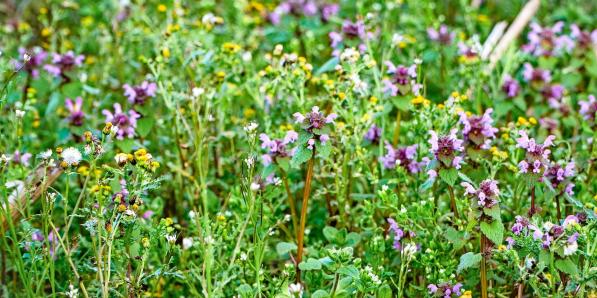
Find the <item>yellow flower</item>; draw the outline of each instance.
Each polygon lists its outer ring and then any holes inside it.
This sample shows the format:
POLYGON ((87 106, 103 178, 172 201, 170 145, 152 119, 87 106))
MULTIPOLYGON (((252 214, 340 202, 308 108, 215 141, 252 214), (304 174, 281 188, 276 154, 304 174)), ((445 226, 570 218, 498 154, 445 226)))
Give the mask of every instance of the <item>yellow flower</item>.
POLYGON ((167 9, 166 5, 162 4, 159 4, 157 8, 159 12, 166 12, 167 10, 167 9))
POLYGON ((506 246, 504 245, 499 245, 498 248, 499 251, 505 251, 506 250, 506 246))
POLYGON ((169 58, 171 54, 169 48, 163 48, 161 52, 162 52, 162 56, 166 58, 169 58))
POLYGON ((472 291, 468 290, 464 292, 463 295, 460 296, 460 298, 472 298, 472 291))
POLYGON ((47 36, 51 35, 51 29, 47 27, 45 28, 43 28, 41 32, 41 35, 44 37, 49 37, 47 36))
POLYGON ((340 100, 344 100, 346 98, 346 94, 343 92, 339 92, 338 95, 337 95, 340 100))
POLYGON ((440 109, 444 109, 445 107, 445 105, 440 103, 441 104, 437 104, 437 108, 440 109))
POLYGON ((256 111, 255 110, 251 108, 248 108, 244 110, 243 114, 245 118, 252 118, 256 113, 256 111))
POLYGON ((529 120, 530 124, 535 125, 537 124, 537 122, 536 118, 532 117, 531 117, 527 120, 529 120))
POLYGON ((47 8, 43 7, 39 9, 39 13, 42 14, 47 14, 48 10, 47 8))
POLYGON ((518 117, 517 121, 517 125, 520 126, 527 126, 529 125, 529 121, 523 117, 518 117))
POLYGON ((94 20, 93 17, 89 16, 86 17, 85 17, 81 20, 81 24, 85 27, 88 27, 92 25, 94 20))
POLYGON ((423 96, 419 95, 417 96, 411 100, 411 104, 416 105, 418 105, 424 103, 426 99, 423 96))
POLYGON ((483 14, 479 14, 477 17, 477 20, 482 23, 486 23, 490 21, 490 19, 487 15, 483 14))
POLYGON ((77 169, 77 173, 81 174, 83 176, 88 176, 90 172, 89 173, 89 168, 86 166, 81 166, 77 169))
POLYGON ((227 53, 232 54, 237 52, 242 48, 237 44, 229 42, 227 42, 222 45, 222 50, 227 53))
POLYGON ((369 100, 370 103, 375 104, 378 102, 378 98, 374 96, 371 96, 369 100))
POLYGON ((226 220, 225 216, 221 214, 218 214, 217 216, 217 220, 219 221, 223 221, 222 222, 226 220))

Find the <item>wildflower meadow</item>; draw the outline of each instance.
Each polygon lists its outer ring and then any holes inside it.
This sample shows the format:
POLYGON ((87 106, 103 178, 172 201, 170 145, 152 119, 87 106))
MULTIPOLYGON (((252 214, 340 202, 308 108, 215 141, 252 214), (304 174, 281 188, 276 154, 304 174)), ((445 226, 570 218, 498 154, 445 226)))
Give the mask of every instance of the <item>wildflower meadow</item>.
POLYGON ((0 6, 0 297, 272 297, 280 298, 451 297, 597 297, 597 2, 589 0, 444 0, 196 0, 2 0, 0 6))

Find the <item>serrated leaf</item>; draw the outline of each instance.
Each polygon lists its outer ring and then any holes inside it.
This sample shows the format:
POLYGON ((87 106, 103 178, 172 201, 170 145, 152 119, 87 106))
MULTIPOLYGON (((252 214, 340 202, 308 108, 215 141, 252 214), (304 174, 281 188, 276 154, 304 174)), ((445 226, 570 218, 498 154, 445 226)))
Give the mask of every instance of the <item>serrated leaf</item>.
POLYGON ((484 235, 495 244, 497 245, 501 244, 503 239, 504 227, 501 221, 495 220, 490 223, 485 222, 481 222, 480 227, 481 230, 484 235))
POLYGON ((478 253, 468 252, 460 257, 460 262, 458 266, 457 271, 459 273, 463 270, 473 267, 476 267, 479 262, 481 261, 482 257, 480 253, 478 253))
POLYGON ((312 155, 312 150, 311 150, 306 147, 300 144, 298 148, 295 152, 292 158, 291 163, 294 167, 297 167, 304 163, 310 159, 312 155))
POLYGON ((490 208, 483 208, 483 212, 487 215, 496 220, 501 220, 500 212, 500 208, 499 204, 496 204, 490 208))
POLYGON ((458 172, 455 168, 451 168, 447 169, 443 168, 439 170, 439 175, 442 180, 446 183, 451 186, 454 186, 458 177, 458 172))
POLYGON ((285 242, 281 242, 276 245, 276 251, 279 255, 283 255, 288 253, 293 250, 297 249, 297 246, 293 243, 285 242))
POLYGON ((572 260, 568 259, 560 259, 555 262, 555 265, 558 270, 565 273, 569 275, 576 275, 578 274, 578 270, 577 266, 572 260))

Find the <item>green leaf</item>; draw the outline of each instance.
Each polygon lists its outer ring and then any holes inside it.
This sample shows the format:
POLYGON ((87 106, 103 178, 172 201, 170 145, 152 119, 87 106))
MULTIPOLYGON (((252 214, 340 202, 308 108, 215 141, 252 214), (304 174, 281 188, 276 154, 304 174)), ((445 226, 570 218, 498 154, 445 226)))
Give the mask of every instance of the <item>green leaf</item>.
POLYGON ((292 158, 291 163, 294 167, 297 167, 304 163, 310 159, 312 155, 312 150, 311 150, 306 147, 300 144, 294 155, 292 158))
POLYGON ((327 72, 335 69, 336 65, 338 65, 339 61, 339 59, 338 57, 334 57, 330 59, 325 63, 318 69, 316 70, 314 74, 317 75, 319 75, 325 72, 327 72))
POLYGON ((335 228, 330 226, 326 226, 323 230, 323 234, 327 241, 332 242, 332 243, 336 241, 338 233, 338 230, 335 228))
POLYGON ((144 117, 140 119, 137 122, 136 132, 142 137, 146 137, 151 131, 154 125, 155 121, 153 117, 144 117))
POLYGON ((346 236, 346 245, 351 246, 349 247, 354 247, 360 242, 361 238, 361 237, 358 233, 352 232, 346 236))
POLYGON ((481 222, 480 227, 483 234, 490 240, 495 244, 497 245, 501 244, 503 239, 504 227, 501 221, 497 220, 495 220, 490 223, 485 222, 481 222))
POLYGON ((473 267, 476 267, 481 260, 482 258, 481 254, 479 253, 468 252, 460 257, 460 262, 458 266, 457 271, 459 273, 463 270, 473 267))
POLYGON ((321 261, 320 263, 319 260, 312 258, 308 258, 308 260, 307 261, 303 261, 299 264, 299 268, 304 271, 315 270, 320 270, 322 267, 321 261))
POLYGON ((322 144, 320 143, 316 150, 317 155, 323 159, 327 158, 330 154, 332 149, 332 146, 330 141, 328 141, 324 144, 322 144))
POLYGON ((569 275, 577 275, 578 273, 578 269, 576 264, 571 260, 567 258, 568 259, 561 259, 556 261, 555 264, 556 268, 560 271, 565 273, 569 275))
POLYGON ((265 177, 263 178, 270 176, 275 171, 276 167, 274 164, 270 164, 264 168, 262 173, 262 177, 265 177))
POLYGON ((281 242, 276 245, 276 252, 280 255, 284 255, 288 253, 293 250, 297 250, 297 246, 293 243, 285 242, 281 242))
POLYGON ((379 298, 389 298, 393 297, 392 291, 390 286, 386 284, 384 284, 377 290, 377 294, 376 297, 379 298))
POLYGON ((439 175, 442 180, 446 183, 451 186, 454 186, 458 177, 458 172, 455 168, 451 168, 447 169, 443 168, 439 170, 439 175))
POLYGON ((329 297, 329 293, 327 291, 320 289, 313 293, 311 297, 314 298, 324 298, 329 297))
POLYGON ((483 212, 487 215, 496 220, 501 220, 500 212, 500 208, 499 204, 496 204, 490 208, 483 208, 483 212))
POLYGON ((133 148, 135 145, 135 140, 126 138, 122 140, 116 140, 115 142, 118 148, 119 148, 124 152, 131 152, 133 148))

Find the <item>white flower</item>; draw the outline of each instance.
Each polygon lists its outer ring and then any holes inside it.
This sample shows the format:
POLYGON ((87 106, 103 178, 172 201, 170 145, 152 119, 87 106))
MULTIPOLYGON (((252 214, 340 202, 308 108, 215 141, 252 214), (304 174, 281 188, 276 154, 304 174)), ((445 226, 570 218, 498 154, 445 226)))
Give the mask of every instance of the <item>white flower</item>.
POLYGON ((190 219, 194 219, 196 215, 196 214, 195 212, 191 210, 192 211, 189 211, 188 215, 190 219))
POLYGON ((386 192, 389 188, 387 185, 383 185, 382 188, 382 192, 386 192))
POLYGON ((208 236, 204 238, 204 243, 210 245, 208 244, 213 244, 215 242, 213 238, 214 237, 208 236))
POLYGON ((247 260, 248 258, 247 254, 244 252, 242 252, 240 256, 240 260, 243 261, 243 262, 247 260))
POLYGON ((341 53, 340 58, 343 61, 350 62, 348 63, 353 64, 357 62, 360 57, 360 54, 356 49, 352 48, 347 48, 341 53))
POLYGON ((31 55, 27 54, 29 53, 24 53, 23 55, 23 59, 25 62, 29 62, 31 58, 31 55))
POLYGON ((283 45, 279 44, 277 44, 274 49, 273 54, 276 55, 281 55, 281 54, 283 50, 283 45))
POLYGON ((576 241, 573 242, 568 244, 564 247, 564 255, 567 256, 571 255, 575 253, 576 253, 577 249, 578 249, 578 245, 576 241))
POLYGON ((117 164, 123 164, 127 162, 128 160, 128 155, 124 153, 118 153, 114 158, 117 164))
POLYGON ((17 198, 23 194, 24 194, 25 189, 25 185, 23 181, 19 180, 11 180, 13 181, 8 181, 4 184, 7 189, 14 188, 14 190, 9 194, 8 199, 9 203, 10 203, 14 202, 17 198))
POLYGON ((290 214, 286 214, 284 217, 284 221, 287 222, 289 222, 291 220, 291 216, 290 214))
POLYGON ((78 294, 79 290, 75 288, 72 284, 69 284, 69 291, 65 293, 67 297, 72 298, 78 297, 78 294))
POLYGON ((110 132, 112 135, 116 134, 119 130, 118 126, 114 125, 113 125, 110 130, 110 132))
POLYGON ((173 244, 176 240, 176 235, 165 235, 166 240, 170 243, 173 244))
POLYGON ((17 118, 23 118, 25 114, 25 111, 17 109, 16 111, 15 109, 15 114, 17 118))
POLYGON ((182 244, 184 250, 191 248, 193 244, 193 239, 190 237, 185 237, 184 239, 183 237, 182 244))
POLYGON ((253 157, 249 157, 245 159, 245 162, 249 168, 253 167, 254 163, 254 159, 253 157))
POLYGON ((9 162, 9 157, 4 154, 3 153, 0 157, 0 165, 4 164, 8 164, 9 162))
POLYGON ((410 259, 417 251, 417 249, 416 245, 411 243, 407 243, 403 249, 403 252, 405 256, 410 259))
POLYGON ((259 190, 260 189, 260 185, 258 183, 252 182, 254 183, 251 183, 250 187, 251 191, 255 192, 259 190))
POLYGON ((128 209, 124 212, 125 215, 133 217, 136 217, 136 213, 132 210, 128 209))
POLYGON ((290 284, 288 287, 289 294, 292 296, 294 296, 298 294, 299 297, 302 296, 302 285, 299 283, 295 283, 297 284, 290 284))
POLYGON ((249 51, 245 52, 244 52, 242 56, 242 60, 245 62, 250 62, 252 60, 252 56, 251 52, 247 52, 249 51))
POLYGON ((80 151, 73 147, 69 147, 65 149, 64 149, 61 155, 63 161, 69 166, 76 165, 81 161, 82 157, 82 155, 80 151))
POLYGON ((205 89, 203 88, 194 87, 192 90, 192 93, 193 97, 198 97, 204 94, 205 93, 205 89))
POLYGON ((255 131, 257 129, 258 125, 258 124, 254 122, 250 122, 249 124, 244 127, 244 129, 247 133, 251 133, 255 131))
POLYGON ((52 155, 52 151, 53 150, 49 149, 48 150, 41 152, 38 156, 42 159, 46 160, 50 158, 52 155))

